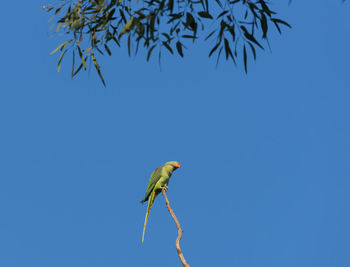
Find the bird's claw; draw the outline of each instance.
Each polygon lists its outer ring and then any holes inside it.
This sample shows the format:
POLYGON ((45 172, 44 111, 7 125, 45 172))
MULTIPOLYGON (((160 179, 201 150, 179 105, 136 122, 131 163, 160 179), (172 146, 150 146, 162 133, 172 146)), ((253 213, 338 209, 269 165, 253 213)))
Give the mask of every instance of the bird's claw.
POLYGON ((167 191, 168 187, 169 186, 165 186, 161 187, 161 189, 167 191))

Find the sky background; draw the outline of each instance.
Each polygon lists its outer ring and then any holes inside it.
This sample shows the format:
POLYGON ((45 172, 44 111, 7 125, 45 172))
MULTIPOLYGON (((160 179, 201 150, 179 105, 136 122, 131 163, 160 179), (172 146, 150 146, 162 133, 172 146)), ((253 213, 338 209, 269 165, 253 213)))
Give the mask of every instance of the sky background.
POLYGON ((272 51, 259 52, 257 62, 249 62, 249 74, 245 75, 244 70, 224 61, 215 69, 215 60, 207 58, 209 47, 200 42, 186 52, 186 58, 163 56, 163 68, 161 72, 155 59, 146 64, 144 55, 129 59, 124 50, 115 49, 113 56, 100 58, 108 88, 103 87, 94 71, 89 75, 83 72, 74 80, 70 80, 70 60, 65 62, 60 73, 56 72, 57 56, 48 56, 60 41, 49 32, 48 15, 40 9, 47 2, 36 1, 3 2, 0 20, 2 26, 0 76, 0 266, 9 267, 134 267, 181 266, 173 243, 178 233, 162 197, 158 197, 151 212, 143 245, 141 239, 146 206, 139 203, 144 195, 150 174, 157 167, 170 160, 178 160, 183 166, 174 173, 169 185, 168 196, 184 230, 182 246, 185 257, 192 266, 265 267, 346 267, 350 266, 350 163, 350 63, 350 4, 339 1, 293 1, 289 7, 286 0, 273 7, 294 29, 285 28, 282 37, 275 31, 270 38, 272 51))

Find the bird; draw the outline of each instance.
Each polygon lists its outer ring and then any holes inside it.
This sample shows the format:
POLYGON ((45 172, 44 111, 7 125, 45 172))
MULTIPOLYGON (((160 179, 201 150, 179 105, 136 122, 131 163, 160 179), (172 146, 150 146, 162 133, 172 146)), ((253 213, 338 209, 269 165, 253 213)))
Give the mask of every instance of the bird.
POLYGON ((160 167, 155 169, 151 175, 149 182, 147 187, 145 196, 143 200, 141 200, 141 203, 148 201, 147 211, 146 213, 143 231, 142 238, 142 243, 144 242, 144 238, 146 226, 150 211, 152 207, 155 197, 161 192, 163 188, 167 189, 168 187, 169 180, 174 170, 175 170, 181 167, 180 163, 176 161, 169 161, 164 164, 164 165, 160 167))

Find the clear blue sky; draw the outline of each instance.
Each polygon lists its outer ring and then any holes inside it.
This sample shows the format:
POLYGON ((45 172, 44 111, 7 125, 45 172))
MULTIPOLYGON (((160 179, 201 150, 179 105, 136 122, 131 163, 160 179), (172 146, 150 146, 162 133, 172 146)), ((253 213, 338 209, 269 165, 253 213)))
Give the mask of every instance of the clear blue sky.
POLYGON ((144 244, 140 243, 146 207, 138 203, 143 197, 151 172, 168 160, 177 160, 184 166, 176 171, 170 182, 168 196, 184 230, 182 245, 184 254, 191 266, 258 267, 350 267, 350 193, 350 4, 339 1, 294 1, 290 7, 285 0, 274 7, 294 27, 281 36, 275 33, 270 37, 272 52, 259 53, 257 63, 249 62, 249 75, 225 61, 215 70, 215 60, 207 60, 208 47, 200 43, 186 53, 186 58, 164 57, 161 73, 155 60, 146 64, 144 54, 130 60, 123 50, 114 50, 113 57, 100 59, 108 88, 103 88, 94 71, 80 74, 76 80, 70 80, 70 62, 66 62, 61 73, 56 72, 57 56, 48 56, 59 42, 49 31, 48 15, 40 9, 44 1, 2 2, 1 26, 0 155, 0 267, 109 267, 126 266, 135 267, 180 266, 174 245, 177 233, 162 197, 158 197, 151 213, 144 244))

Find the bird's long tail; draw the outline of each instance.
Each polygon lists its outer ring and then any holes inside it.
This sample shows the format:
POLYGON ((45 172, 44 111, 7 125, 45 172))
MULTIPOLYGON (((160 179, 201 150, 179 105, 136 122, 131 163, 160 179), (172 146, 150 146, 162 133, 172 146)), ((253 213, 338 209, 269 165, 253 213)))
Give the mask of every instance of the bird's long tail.
POLYGON ((148 201, 148 205, 146 214, 145 219, 142 238, 142 244, 144 241, 144 236, 147 222, 149 214, 153 204, 155 196, 155 191, 153 191, 150 195, 148 201))

